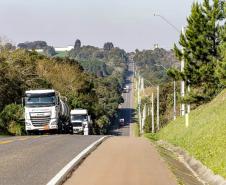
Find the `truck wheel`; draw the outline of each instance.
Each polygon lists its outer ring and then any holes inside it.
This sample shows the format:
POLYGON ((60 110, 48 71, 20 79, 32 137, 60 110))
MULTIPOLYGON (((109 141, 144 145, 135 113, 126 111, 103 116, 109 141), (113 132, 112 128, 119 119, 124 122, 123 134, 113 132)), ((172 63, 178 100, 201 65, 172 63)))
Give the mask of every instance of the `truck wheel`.
POLYGON ((32 135, 32 131, 27 130, 26 133, 28 135, 32 135))
POLYGON ((73 135, 74 133, 73 132, 73 128, 70 128, 69 130, 69 134, 73 135))

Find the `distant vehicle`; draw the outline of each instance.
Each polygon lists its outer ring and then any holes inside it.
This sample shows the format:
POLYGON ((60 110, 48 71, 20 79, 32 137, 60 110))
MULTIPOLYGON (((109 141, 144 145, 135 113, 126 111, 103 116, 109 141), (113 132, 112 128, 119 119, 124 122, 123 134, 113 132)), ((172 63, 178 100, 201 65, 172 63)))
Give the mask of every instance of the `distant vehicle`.
POLYGON ((70 117, 70 121, 73 128, 73 133, 76 134, 80 134, 78 133, 82 134, 87 135, 90 133, 88 133, 89 131, 89 127, 91 123, 91 119, 89 115, 88 116, 88 111, 85 109, 73 109, 75 110, 71 110, 70 117))
POLYGON ((124 126, 125 125, 125 121, 124 118, 120 118, 122 119, 119 119, 120 126, 124 126))
POLYGON ((129 91, 129 86, 127 84, 123 89, 123 93, 128 93, 129 91))
POLYGON ((25 92, 25 98, 23 98, 25 106, 25 129, 28 135, 36 131, 57 131, 60 133, 65 133, 70 132, 71 128, 70 129, 69 118, 70 113, 69 108, 65 101, 63 101, 59 94, 59 93, 54 90, 50 89, 45 89, 47 90, 30 90, 25 92))

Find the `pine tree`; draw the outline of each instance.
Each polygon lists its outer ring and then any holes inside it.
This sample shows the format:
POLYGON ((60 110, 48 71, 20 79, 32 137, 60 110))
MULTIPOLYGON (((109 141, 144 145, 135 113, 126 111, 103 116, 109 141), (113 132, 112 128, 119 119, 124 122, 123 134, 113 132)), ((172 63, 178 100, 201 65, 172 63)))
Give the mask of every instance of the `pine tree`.
POLYGON ((187 19, 187 26, 184 34, 181 34, 179 44, 184 49, 180 49, 175 45, 174 49, 177 57, 181 60, 184 59, 185 65, 184 72, 179 75, 192 87, 192 91, 189 96, 190 101, 198 102, 208 100, 214 95, 218 88, 219 81, 215 74, 216 62, 220 57, 219 47, 220 45, 220 26, 219 21, 223 19, 222 10, 222 2, 219 0, 214 0, 211 4, 209 0, 205 0, 202 4, 195 2, 192 6, 191 15, 187 19))
MULTIPOLYGON (((216 74, 220 81, 221 85, 223 85, 223 87, 226 87, 226 23, 225 23, 223 28, 222 29, 221 36, 222 40, 220 50, 221 48, 221 57, 223 57, 219 60, 218 61, 216 70, 216 74)), ((224 18, 226 18, 226 4, 223 5, 225 5, 224 18)))

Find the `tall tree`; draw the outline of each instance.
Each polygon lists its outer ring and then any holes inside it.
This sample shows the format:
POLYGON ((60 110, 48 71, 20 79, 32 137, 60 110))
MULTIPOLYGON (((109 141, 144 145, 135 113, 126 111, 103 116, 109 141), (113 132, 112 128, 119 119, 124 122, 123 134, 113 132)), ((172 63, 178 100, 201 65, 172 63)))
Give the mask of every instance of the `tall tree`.
POLYGON ((105 43, 103 48, 104 48, 105 51, 109 51, 114 48, 114 47, 113 43, 109 42, 105 43))
POLYGON ((81 42, 78 38, 75 42, 74 48, 75 50, 79 50, 81 47, 81 42))
POLYGON ((177 57, 181 60, 184 59, 185 63, 184 73, 181 73, 181 77, 185 80, 187 84, 190 84, 193 90, 190 94, 190 101, 198 102, 203 101, 209 100, 216 92, 218 88, 219 81, 214 72, 216 67, 216 62, 220 57, 219 47, 220 47, 220 22, 223 18, 222 9, 222 1, 218 0, 214 0, 210 4, 210 0, 206 0, 201 4, 195 2, 192 6, 191 14, 187 20, 188 24, 184 33, 181 34, 179 43, 183 49, 179 49, 176 45, 174 49, 177 57))
MULTIPOLYGON (((226 21, 223 28, 222 27, 222 32, 221 36, 222 40, 221 45, 221 53, 222 57, 221 60, 218 60, 216 71, 216 75, 217 75, 219 79, 221 84, 225 87, 226 87, 226 21)), ((226 18, 226 2, 224 5, 225 10, 224 8, 224 18, 226 18)))

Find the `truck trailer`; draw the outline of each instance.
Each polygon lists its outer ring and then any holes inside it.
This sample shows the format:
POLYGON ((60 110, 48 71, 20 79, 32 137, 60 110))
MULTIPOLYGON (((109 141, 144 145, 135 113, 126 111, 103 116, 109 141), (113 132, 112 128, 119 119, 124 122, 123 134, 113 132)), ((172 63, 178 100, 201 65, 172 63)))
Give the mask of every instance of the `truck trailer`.
POLYGON ((59 93, 52 89, 47 89, 45 90, 30 90, 25 92, 24 104, 25 106, 25 129, 28 135, 29 134, 30 134, 37 131, 51 131, 61 133, 65 133, 72 132, 72 128, 70 124, 70 111, 66 101, 63 101, 63 98, 60 97, 59 93))

